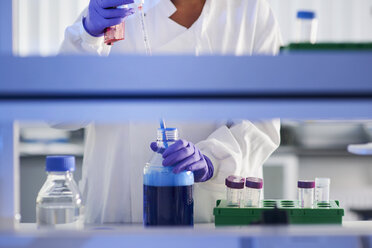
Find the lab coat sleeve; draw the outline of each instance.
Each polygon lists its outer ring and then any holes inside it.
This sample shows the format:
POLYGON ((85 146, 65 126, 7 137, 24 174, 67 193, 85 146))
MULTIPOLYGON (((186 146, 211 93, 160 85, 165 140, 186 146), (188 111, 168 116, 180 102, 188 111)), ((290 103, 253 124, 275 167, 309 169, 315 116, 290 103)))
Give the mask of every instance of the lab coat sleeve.
POLYGON ((258 123, 253 123, 249 121, 244 121, 230 128, 223 126, 218 129, 209 136, 206 140, 202 141, 197 144, 202 153, 209 157, 213 164, 214 168, 214 175, 209 181, 202 183, 195 184, 195 192, 194 196, 195 202, 195 216, 196 222, 210 222, 214 221, 213 212, 217 199, 225 199, 225 178, 230 175, 239 175, 245 177, 249 176, 262 177, 262 165, 280 144, 280 119, 258 123))
POLYGON ((87 9, 85 9, 78 18, 74 24, 66 28, 64 40, 60 48, 60 54, 66 54, 64 55, 73 54, 88 54, 95 55, 108 56, 110 52, 111 47, 104 43, 104 37, 94 37, 85 31, 82 21, 83 17, 87 15, 87 9))
POLYGON ((254 37, 253 46, 253 54, 275 55, 279 53, 280 46, 282 45, 282 39, 280 30, 279 25, 276 19, 270 6, 266 0, 258 0, 257 24, 254 37))

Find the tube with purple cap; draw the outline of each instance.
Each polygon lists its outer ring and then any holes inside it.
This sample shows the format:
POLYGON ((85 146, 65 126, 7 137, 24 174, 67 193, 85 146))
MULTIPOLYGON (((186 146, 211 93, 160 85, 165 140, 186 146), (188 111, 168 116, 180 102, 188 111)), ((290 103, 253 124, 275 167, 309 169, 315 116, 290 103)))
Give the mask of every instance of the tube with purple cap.
POLYGON ((298 183, 298 194, 299 206, 302 208, 313 208, 314 202, 314 195, 315 181, 311 180, 299 180, 298 183))
POLYGON ((227 199, 227 205, 240 207, 240 204, 242 196, 242 191, 244 188, 245 179, 243 177, 231 175, 232 176, 228 176, 225 180, 225 184, 227 187, 226 195, 227 199))
POLYGON ((248 177, 247 179, 246 177, 245 187, 246 185, 245 194, 245 206, 248 207, 260 207, 261 194, 263 186, 263 180, 260 178, 252 177, 248 177))

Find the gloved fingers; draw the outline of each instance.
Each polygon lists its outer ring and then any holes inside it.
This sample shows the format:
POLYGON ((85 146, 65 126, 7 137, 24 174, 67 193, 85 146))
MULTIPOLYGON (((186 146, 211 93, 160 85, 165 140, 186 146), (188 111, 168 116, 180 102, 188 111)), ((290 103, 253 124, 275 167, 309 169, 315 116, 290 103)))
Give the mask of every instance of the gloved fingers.
POLYGON ((190 156, 176 164, 173 170, 174 173, 178 173, 188 169, 188 167, 194 163, 199 160, 197 155, 195 154, 191 156, 190 156))
POLYGON ((152 150, 153 151, 161 154, 164 153, 165 148, 159 147, 157 144, 157 142, 152 142, 150 145, 150 147, 152 150))
MULTIPOLYGON (((181 149, 173 153, 166 157, 163 161, 163 166, 170 166, 180 162, 185 159, 195 154, 195 151, 194 146, 189 145, 188 147, 184 148, 181 149)), ((167 150, 164 152, 165 153, 167 150)))
POLYGON ((158 150, 157 142, 152 142, 150 145, 151 150, 155 152, 158 150))
POLYGON ((124 18, 115 18, 111 19, 105 19, 104 24, 105 22, 105 27, 109 27, 117 25, 121 23, 122 23, 124 18))
POLYGON ((165 158, 171 154, 175 153, 175 152, 184 148, 188 146, 189 144, 190 143, 185 140, 184 140, 180 139, 182 140, 177 140, 175 143, 168 147, 164 153, 163 154, 163 158, 165 158))
POLYGON ((134 9, 133 8, 127 9, 114 8, 110 9, 97 8, 96 10, 99 15, 106 19, 119 18, 123 18, 128 16, 134 13, 134 9))
POLYGON ((131 4, 134 3, 134 0, 96 0, 98 5, 102 8, 110 8, 117 7, 123 5, 131 4))
POLYGON ((135 12, 134 8, 130 8, 126 10, 128 11, 125 12, 124 18, 129 16, 135 13, 135 12))
POLYGON ((207 166, 205 161, 202 159, 190 165, 187 169, 189 171, 195 171, 205 168, 207 166))

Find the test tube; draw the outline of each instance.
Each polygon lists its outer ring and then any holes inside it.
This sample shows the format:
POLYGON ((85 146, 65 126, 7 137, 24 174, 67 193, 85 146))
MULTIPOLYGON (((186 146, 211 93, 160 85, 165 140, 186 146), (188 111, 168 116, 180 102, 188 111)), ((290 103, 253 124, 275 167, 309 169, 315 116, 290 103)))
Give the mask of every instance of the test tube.
POLYGON ((311 11, 298 11, 297 14, 297 25, 296 38, 296 42, 301 43, 312 43, 312 44, 316 43, 317 35, 317 31, 318 23, 315 12, 311 11))
POLYGON ((232 176, 228 176, 225 180, 225 184, 227 187, 227 195, 226 193, 227 201, 227 205, 232 206, 240 206, 242 196, 242 192, 244 188, 245 179, 243 177, 231 175, 232 176))
POLYGON ((138 6, 139 13, 140 17, 141 24, 143 37, 145 49, 146 50, 146 54, 151 56, 152 54, 151 48, 148 35, 147 30, 146 20, 144 10, 144 0, 141 0, 139 5, 138 6))
POLYGON ((245 187, 246 185, 245 192, 245 206, 248 207, 259 207, 260 205, 260 199, 263 186, 263 181, 261 178, 251 177, 247 177, 246 180, 245 187))
POLYGON ((315 182, 311 180, 299 180, 298 183, 298 194, 299 206, 302 208, 313 208, 314 202, 314 194, 315 182))
POLYGON ((330 196, 329 198, 330 192, 330 178, 316 178, 315 181, 315 198, 316 202, 323 203, 329 203, 330 201, 330 196))

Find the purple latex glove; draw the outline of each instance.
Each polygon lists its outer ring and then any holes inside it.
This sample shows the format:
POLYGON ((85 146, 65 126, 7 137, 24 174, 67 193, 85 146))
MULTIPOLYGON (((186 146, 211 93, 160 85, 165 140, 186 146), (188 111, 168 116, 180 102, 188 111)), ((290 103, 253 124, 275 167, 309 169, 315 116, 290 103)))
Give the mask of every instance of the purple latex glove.
POLYGON ((116 25, 121 23, 124 18, 134 13, 134 9, 130 8, 129 9, 121 8, 115 8, 122 5, 131 4, 135 1, 133 0, 90 0, 88 11, 88 15, 83 20, 83 25, 86 31, 91 35, 97 37, 104 35, 104 30, 108 27, 116 25))
MULTIPOLYGON (((164 159, 163 164, 164 167, 175 165, 173 172, 175 173, 179 173, 183 171, 192 171, 194 174, 194 178, 195 182, 203 182, 209 180, 213 176, 214 168, 212 163, 208 157, 202 154, 198 148, 192 143, 185 140, 178 140, 173 144, 163 151, 162 155, 164 159)), ((152 142, 150 146, 153 151, 162 153, 162 151, 158 151, 158 147, 156 142, 152 142)))

